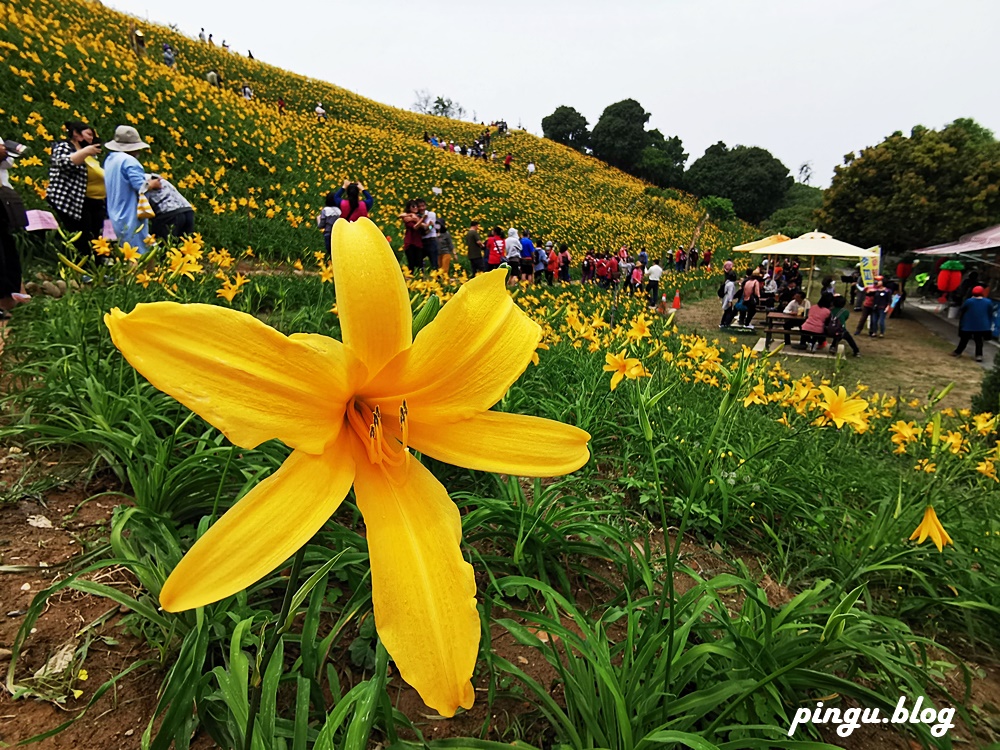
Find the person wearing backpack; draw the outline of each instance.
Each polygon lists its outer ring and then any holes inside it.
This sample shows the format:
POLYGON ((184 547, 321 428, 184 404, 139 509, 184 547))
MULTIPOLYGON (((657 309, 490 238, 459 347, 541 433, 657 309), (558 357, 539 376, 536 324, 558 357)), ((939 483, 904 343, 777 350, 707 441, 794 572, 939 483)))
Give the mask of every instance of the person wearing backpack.
POLYGON ((736 315, 735 300, 737 287, 736 283, 737 277, 733 271, 729 271, 725 275, 724 281, 720 287, 719 292, 722 302, 722 308, 723 312, 719 327, 721 329, 731 326, 733 320, 736 315))

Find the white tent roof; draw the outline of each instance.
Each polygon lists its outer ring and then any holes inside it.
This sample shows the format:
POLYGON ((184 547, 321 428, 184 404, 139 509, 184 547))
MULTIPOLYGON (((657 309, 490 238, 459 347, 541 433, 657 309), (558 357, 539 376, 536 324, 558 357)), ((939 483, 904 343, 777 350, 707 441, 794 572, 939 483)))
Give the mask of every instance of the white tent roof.
POLYGON ((836 239, 822 232, 814 231, 780 244, 751 251, 751 254, 763 255, 778 254, 783 256, 816 257, 824 256, 831 257, 855 257, 859 258, 880 256, 878 248, 864 249, 836 239))

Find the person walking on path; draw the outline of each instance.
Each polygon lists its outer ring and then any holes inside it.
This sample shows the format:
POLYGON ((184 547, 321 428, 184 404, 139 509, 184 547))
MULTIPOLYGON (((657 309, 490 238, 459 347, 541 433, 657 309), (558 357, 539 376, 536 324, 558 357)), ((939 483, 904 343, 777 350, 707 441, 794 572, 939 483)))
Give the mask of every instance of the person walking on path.
POLYGON ((133 154, 150 147, 141 138, 136 128, 122 125, 116 129, 114 140, 107 142, 104 147, 111 151, 104 164, 108 214, 112 222, 119 243, 127 243, 143 253, 149 233, 147 220, 137 218, 139 195, 145 192, 148 186, 144 169, 133 154))
POLYGON ((472 277, 485 271, 485 267, 483 255, 484 246, 479 233, 479 225, 478 221, 472 220, 464 239, 467 250, 467 256, 471 266, 472 277))
POLYGON ((760 281, 760 273, 759 269, 754 269, 752 273, 745 281, 742 286, 742 298, 743 308, 740 312, 740 325, 747 328, 753 329, 752 321, 757 311, 762 289, 760 281))
POLYGON ((877 288, 877 284, 864 287, 859 293, 859 300, 863 295, 863 301, 860 308, 862 315, 854 333, 855 336, 860 335, 863 329, 865 324, 871 316, 874 306, 874 298, 877 288))
POLYGON ((652 265, 644 272, 649 281, 647 285, 648 297, 648 304, 650 308, 654 308, 657 302, 659 294, 659 284, 663 271, 662 267, 658 261, 654 261, 652 265))
POLYGON ((996 303, 985 296, 985 289, 978 285, 972 288, 972 296, 962 303, 961 310, 959 342, 957 347, 950 355, 954 357, 961 356, 970 339, 975 342, 975 361, 983 362, 983 343, 991 334, 993 317, 996 311, 996 303))
POLYGON ((737 286, 737 276, 734 271, 725 272, 725 278, 723 286, 722 305, 722 316, 719 327, 721 329, 731 326, 732 322, 736 315, 735 301, 737 286))
POLYGON ((66 231, 71 234, 81 233, 75 244, 79 256, 84 256, 92 252, 91 242, 102 235, 106 209, 105 203, 106 193, 103 170, 97 160, 101 147, 94 142, 96 135, 91 125, 78 121, 71 121, 64 124, 68 139, 52 145, 49 173, 49 182, 46 197, 66 231))

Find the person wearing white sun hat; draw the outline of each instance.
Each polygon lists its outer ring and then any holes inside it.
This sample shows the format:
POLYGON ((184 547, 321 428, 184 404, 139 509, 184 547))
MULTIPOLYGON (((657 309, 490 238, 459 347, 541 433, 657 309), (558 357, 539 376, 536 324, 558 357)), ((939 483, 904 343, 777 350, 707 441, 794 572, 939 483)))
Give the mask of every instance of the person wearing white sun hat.
POLYGON ((127 243, 143 253, 149 232, 147 219, 138 219, 137 213, 139 197, 148 187, 148 182, 143 168, 134 154, 150 147, 140 137, 136 129, 130 126, 121 125, 116 128, 114 139, 106 143, 105 147, 110 152, 104 164, 108 214, 120 244, 127 243))

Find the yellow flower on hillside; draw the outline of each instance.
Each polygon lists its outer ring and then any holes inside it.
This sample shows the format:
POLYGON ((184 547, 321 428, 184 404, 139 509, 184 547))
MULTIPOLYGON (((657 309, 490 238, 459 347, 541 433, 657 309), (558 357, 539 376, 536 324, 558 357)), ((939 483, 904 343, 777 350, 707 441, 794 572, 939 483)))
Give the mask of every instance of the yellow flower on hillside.
POLYGON ((128 243, 124 243, 122 247, 122 254, 125 261, 131 263, 136 263, 141 257, 141 255, 137 248, 134 247, 128 243))
POLYGON ((960 432, 954 431, 948 431, 941 439, 941 443, 954 454, 958 455, 960 453, 966 448, 963 438, 960 432))
POLYGON ((96 255, 103 257, 109 256, 111 252, 110 244, 103 236, 91 241, 91 245, 96 255))
POLYGON ((918 440, 922 434, 923 430, 912 421, 907 422, 900 420, 889 426, 889 432, 892 433, 891 441, 898 446, 903 447, 907 444, 918 440))
POLYGON ((765 392, 766 388, 766 384, 762 382, 757 382, 744 399, 743 404, 745 408, 753 404, 763 405, 768 403, 768 399, 765 392))
POLYGON ((827 424, 831 422, 839 429, 846 423, 856 429, 863 429, 868 425, 864 413, 868 406, 867 400, 849 397, 844 387, 840 385, 837 391, 824 384, 819 387, 823 397, 818 406, 822 411, 822 421, 827 424))
POLYGON ((975 430, 981 435, 988 435, 996 429, 996 417, 990 412, 973 415, 973 422, 975 430))
POLYGON ((995 461, 984 460, 977 464, 976 471, 992 479, 996 482, 1000 482, 998 478, 995 461))
POLYGON ((915 470, 930 474, 936 472, 936 464, 932 462, 927 458, 921 458, 914 467, 915 470))
POLYGON ((941 524, 937 516, 933 506, 927 506, 922 520, 909 538, 911 540, 916 540, 918 545, 921 544, 929 537, 940 552, 943 552, 943 547, 948 544, 954 545, 953 541, 941 524))
POLYGON ((604 371, 613 373, 610 383, 610 390, 615 390, 620 382, 625 378, 632 379, 649 375, 638 358, 627 358, 625 350, 621 350, 620 354, 616 355, 610 352, 606 354, 606 363, 603 368, 604 371))
POLYGON ((374 222, 364 219, 334 224, 332 241, 342 342, 317 334, 282 334, 252 316, 214 305, 142 304, 127 314, 115 309, 104 318, 117 348, 152 384, 194 410, 237 445, 249 449, 275 438, 294 450, 277 471, 253 488, 199 539, 170 574, 159 595, 166 611, 184 611, 229 597, 279 567, 325 524, 351 489, 365 521, 376 629, 400 674, 443 717, 472 706, 475 696, 471 679, 478 652, 481 627, 473 568, 461 554, 461 516, 446 490, 409 449, 465 468, 527 476, 556 476, 576 470, 589 460, 588 433, 547 419, 490 411, 527 367, 542 330, 513 304, 502 270, 484 274, 466 283, 414 340, 409 296, 396 257, 374 222), (529 442, 535 447, 529 452, 483 451, 480 446, 529 442))
POLYGON ((641 314, 632 321, 631 327, 626 334, 627 338, 632 341, 638 341, 651 335, 649 324, 644 315, 641 314))

